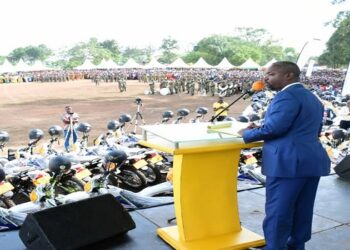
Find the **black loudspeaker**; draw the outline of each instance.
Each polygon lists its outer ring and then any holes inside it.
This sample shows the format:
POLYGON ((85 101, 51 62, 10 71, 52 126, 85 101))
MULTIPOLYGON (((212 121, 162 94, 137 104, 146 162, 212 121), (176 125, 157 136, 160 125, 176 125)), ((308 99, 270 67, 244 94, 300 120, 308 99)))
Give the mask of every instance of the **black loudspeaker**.
POLYGON ((337 165, 334 169, 334 170, 339 176, 339 177, 350 180, 350 155, 347 155, 341 162, 337 164, 337 165))
POLYGON ((122 234, 136 227, 135 223, 129 214, 115 198, 110 194, 106 194, 100 196, 79 201, 43 210, 32 214, 28 214, 19 232, 19 235, 24 244, 28 249, 39 250, 58 250, 75 249, 118 235, 122 234))

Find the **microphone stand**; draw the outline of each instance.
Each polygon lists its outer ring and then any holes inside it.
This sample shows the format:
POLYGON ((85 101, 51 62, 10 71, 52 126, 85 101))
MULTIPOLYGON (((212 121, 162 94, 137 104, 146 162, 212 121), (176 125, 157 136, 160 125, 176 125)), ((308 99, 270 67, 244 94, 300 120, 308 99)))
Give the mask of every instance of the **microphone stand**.
POLYGON ((214 122, 215 119, 220 116, 223 112, 227 110, 234 104, 248 94, 247 90, 246 92, 245 90, 240 96, 225 108, 223 109, 217 114, 210 119, 209 122, 214 122))

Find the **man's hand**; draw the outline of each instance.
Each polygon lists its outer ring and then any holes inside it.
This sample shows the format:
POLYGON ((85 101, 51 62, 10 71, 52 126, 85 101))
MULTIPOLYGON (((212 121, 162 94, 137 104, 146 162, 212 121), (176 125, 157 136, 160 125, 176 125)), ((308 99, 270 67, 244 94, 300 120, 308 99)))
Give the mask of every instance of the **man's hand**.
POLYGON ((258 124, 252 123, 248 125, 247 129, 252 129, 260 127, 261 126, 256 125, 258 124))
POLYGON ((244 128, 242 129, 237 132, 240 136, 243 136, 244 131, 256 128, 260 127, 254 123, 249 124, 246 128, 244 128))

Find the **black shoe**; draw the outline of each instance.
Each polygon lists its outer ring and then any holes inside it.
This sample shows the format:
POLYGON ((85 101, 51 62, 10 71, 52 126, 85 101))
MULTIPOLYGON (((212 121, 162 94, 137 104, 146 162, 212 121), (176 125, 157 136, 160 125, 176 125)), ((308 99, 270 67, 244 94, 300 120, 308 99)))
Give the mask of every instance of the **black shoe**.
MULTIPOLYGON (((287 245, 287 250, 300 250, 300 248, 293 246, 291 246, 287 245)), ((302 249, 305 250, 305 248, 302 249)))

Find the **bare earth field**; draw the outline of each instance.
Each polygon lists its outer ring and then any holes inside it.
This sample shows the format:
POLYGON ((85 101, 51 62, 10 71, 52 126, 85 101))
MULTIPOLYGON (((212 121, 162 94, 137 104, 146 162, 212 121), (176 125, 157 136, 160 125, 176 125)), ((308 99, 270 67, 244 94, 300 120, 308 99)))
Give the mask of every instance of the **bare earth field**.
MULTIPOLYGON (((117 90, 117 83, 101 83, 98 87, 89 80, 82 80, 63 83, 38 83, 0 84, 0 130, 4 130, 10 133, 10 141, 7 147, 15 147, 25 145, 28 141, 28 133, 30 129, 35 128, 42 129, 45 133, 44 141, 48 140, 49 136, 47 132, 48 128, 53 125, 63 125, 60 119, 66 105, 71 105, 74 111, 78 113, 80 117, 80 122, 86 122, 92 125, 92 130, 90 136, 90 142, 100 134, 106 132, 107 121, 114 119, 118 120, 119 115, 123 113, 128 113, 133 116, 136 112, 137 106, 134 101, 137 96, 143 100, 142 113, 147 124, 153 124, 161 121, 163 112, 167 110, 172 110, 176 115, 176 110, 180 108, 188 108, 191 112, 185 122, 194 117, 196 108, 203 105, 209 109, 209 114, 205 116, 208 121, 213 114, 212 109, 212 105, 218 97, 200 96, 201 95, 190 96, 184 93, 174 95, 162 96, 158 94, 154 95, 144 95, 144 91, 148 88, 148 84, 135 81, 127 81, 127 91, 122 93, 117 90)), ((241 100, 233 105, 229 111, 230 116, 237 117, 250 102, 241 100)), ((231 103, 237 96, 226 98, 227 103, 231 103)), ((156 89, 160 90, 157 84, 156 89)))

